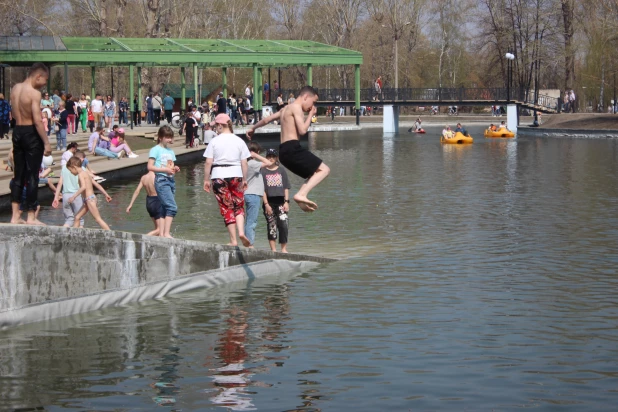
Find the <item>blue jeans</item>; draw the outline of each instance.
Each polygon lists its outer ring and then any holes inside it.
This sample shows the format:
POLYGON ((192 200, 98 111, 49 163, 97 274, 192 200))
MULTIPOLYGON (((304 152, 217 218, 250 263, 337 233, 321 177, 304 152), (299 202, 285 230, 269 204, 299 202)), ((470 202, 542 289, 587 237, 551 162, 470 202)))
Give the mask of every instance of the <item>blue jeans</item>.
POLYGON ((56 148, 58 150, 66 150, 67 144, 66 138, 67 134, 67 129, 59 129, 59 130, 56 134, 57 145, 56 148))
POLYGON ((157 174, 155 178, 155 188, 161 203, 163 216, 168 217, 174 217, 177 213, 177 207, 174 196, 175 194, 175 180, 173 176, 169 176, 157 174))
POLYGON ((255 234, 255 230, 257 223, 260 208, 261 204, 261 196, 252 194, 245 194, 244 199, 245 197, 246 212, 245 233, 247 237, 252 245, 254 244, 255 234))
POLYGON ((104 156, 110 158, 116 159, 118 158, 118 154, 111 151, 107 149, 103 149, 103 148, 97 146, 96 148, 95 146, 95 154, 99 156, 104 156))
POLYGON ((153 108, 147 108, 147 123, 149 124, 154 123, 154 113, 153 108))

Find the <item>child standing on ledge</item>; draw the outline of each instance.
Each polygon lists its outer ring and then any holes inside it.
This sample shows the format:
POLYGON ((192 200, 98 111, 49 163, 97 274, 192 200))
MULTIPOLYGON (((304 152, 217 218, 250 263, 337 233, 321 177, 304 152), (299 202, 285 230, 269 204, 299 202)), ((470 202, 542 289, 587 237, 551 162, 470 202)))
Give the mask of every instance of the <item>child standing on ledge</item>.
POLYGON ((291 186, 285 169, 279 166, 278 157, 278 152, 274 149, 269 149, 266 154, 267 161, 272 162, 271 166, 267 166, 261 170, 264 185, 263 206, 264 215, 267 222, 267 234, 271 251, 276 251, 276 241, 278 236, 282 253, 287 253, 288 233, 289 191, 291 186))
POLYGON ((161 204, 162 210, 162 214, 164 218, 162 227, 160 227, 160 237, 172 238, 170 233, 172 221, 177 213, 177 206, 175 200, 175 180, 174 175, 181 169, 175 165, 176 157, 173 151, 169 146, 173 141, 174 133, 169 126, 163 126, 158 130, 157 139, 158 144, 150 150, 148 164, 148 171, 155 172, 155 188, 161 204))

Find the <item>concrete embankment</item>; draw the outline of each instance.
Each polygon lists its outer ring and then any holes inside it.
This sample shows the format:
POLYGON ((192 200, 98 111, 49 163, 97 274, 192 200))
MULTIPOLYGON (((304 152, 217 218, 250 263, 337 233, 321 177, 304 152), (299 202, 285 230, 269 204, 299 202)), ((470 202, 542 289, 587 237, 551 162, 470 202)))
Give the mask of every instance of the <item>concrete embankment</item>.
POLYGON ((76 314, 98 309, 151 299, 198 288, 211 287, 221 284, 274 274, 294 272, 299 274, 320 264, 334 261, 326 258, 272 252, 176 239, 166 239, 122 232, 85 229, 70 229, 59 227, 32 227, 20 225, 2 225, 0 232, 0 257, 2 264, 0 268, 0 328, 4 328, 76 314))

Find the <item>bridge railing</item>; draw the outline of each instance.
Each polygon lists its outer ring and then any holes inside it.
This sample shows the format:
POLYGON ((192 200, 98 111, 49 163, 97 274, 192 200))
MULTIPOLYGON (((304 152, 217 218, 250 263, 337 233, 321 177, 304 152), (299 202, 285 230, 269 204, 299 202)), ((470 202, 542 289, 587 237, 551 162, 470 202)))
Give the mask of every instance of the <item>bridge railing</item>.
MULTIPOLYGON (((464 102, 477 101, 481 104, 491 104, 493 101, 503 105, 507 100, 507 88, 459 88, 384 88, 379 92, 372 88, 360 89, 360 102, 374 101, 387 102, 425 101, 430 102, 464 102)), ((539 95, 535 102, 533 93, 522 90, 512 89, 510 99, 530 104, 534 104, 555 110, 558 106, 558 99, 550 96, 539 95)), ((351 88, 316 88, 319 95, 319 101, 326 102, 351 101, 355 100, 355 90, 351 88)), ((290 94, 297 98, 299 89, 281 89, 277 91, 282 92, 284 102, 288 101, 290 94)), ((272 101, 276 101, 277 90, 273 92, 272 101)))

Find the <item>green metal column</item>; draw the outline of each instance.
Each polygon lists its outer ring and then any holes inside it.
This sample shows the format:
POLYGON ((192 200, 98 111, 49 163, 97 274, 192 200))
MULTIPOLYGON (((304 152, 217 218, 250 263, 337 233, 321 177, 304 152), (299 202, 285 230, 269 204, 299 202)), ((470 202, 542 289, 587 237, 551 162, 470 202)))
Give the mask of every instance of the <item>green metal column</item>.
POLYGON ((253 83, 254 97, 252 102, 251 103, 255 111, 257 108, 256 104, 258 99, 257 98, 257 94, 258 74, 258 68, 256 63, 254 63, 253 66, 253 83))
POLYGON ((359 125, 360 121, 359 115, 360 111, 360 65, 356 63, 355 68, 355 98, 356 120, 356 124, 359 125))
POLYGON ((181 97, 180 112, 182 113, 185 111, 186 107, 186 90, 185 83, 186 79, 185 74, 185 67, 181 67, 181 75, 180 79, 181 83, 181 97))
POLYGON ((133 114, 135 110, 134 103, 133 104, 134 88, 134 65, 129 65, 129 92, 130 106, 129 115, 131 127, 132 130, 133 128, 133 114))
POLYGON ((261 112, 263 105, 263 76, 262 67, 258 68, 258 85, 257 100, 259 105, 258 106, 258 107, 261 112))
POLYGON ((310 64, 308 64, 307 69, 307 83, 309 86, 313 86, 312 66, 311 64, 310 64))
POLYGON ((95 66, 92 66, 91 69, 91 99, 92 101, 95 97, 95 84, 96 70, 95 66))
POLYGON ((227 67, 222 67, 222 86, 224 98, 228 99, 227 98, 228 96, 227 83, 227 67))
POLYGON ((138 111, 140 118, 140 125, 141 123, 141 108, 143 103, 142 78, 142 68, 140 65, 137 69, 138 92, 137 106, 136 109, 138 111))
POLYGON ((47 66, 49 75, 48 76, 47 85, 47 89, 46 89, 49 94, 50 100, 52 96, 51 83, 52 74, 51 71, 51 65, 48 64, 47 66))
POLYGON ((198 69, 197 64, 193 63, 193 76, 194 96, 194 103, 197 107, 200 103, 198 93, 198 69))

